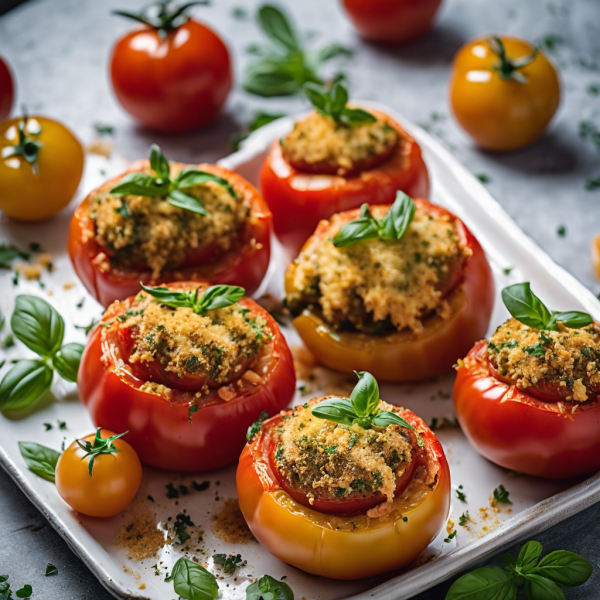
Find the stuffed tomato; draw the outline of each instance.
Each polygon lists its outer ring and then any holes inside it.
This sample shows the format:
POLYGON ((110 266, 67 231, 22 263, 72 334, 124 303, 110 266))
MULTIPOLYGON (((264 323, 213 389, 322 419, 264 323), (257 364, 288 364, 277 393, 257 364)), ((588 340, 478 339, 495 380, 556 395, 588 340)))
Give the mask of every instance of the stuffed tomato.
POLYGON ((309 97, 317 110, 303 120, 296 123, 293 130, 281 140, 274 142, 260 171, 260 188, 273 214, 275 232, 282 244, 295 254, 312 233, 321 219, 329 218, 335 213, 359 207, 366 202, 377 204, 391 204, 398 189, 412 196, 427 197, 429 192, 428 173, 417 142, 396 122, 384 113, 371 109, 367 111, 346 105, 347 91, 337 84, 328 95, 308 87, 309 97))
POLYGON ((286 302, 295 317, 294 325, 306 346, 319 362, 338 371, 368 370, 382 381, 399 382, 424 380, 449 370, 487 330, 493 306, 494 284, 490 267, 479 243, 459 219, 447 210, 421 199, 412 199, 399 191, 393 206, 364 206, 359 210, 347 211, 322 222, 287 271, 285 280, 286 302))
POLYGON ((441 444, 421 419, 410 411, 379 401, 377 385, 369 373, 358 373, 361 379, 350 399, 334 398, 318 398, 265 421, 243 451, 237 470, 237 486, 240 508, 254 536, 274 556, 311 574, 338 579, 359 579, 406 566, 415 560, 445 526, 450 504, 450 472, 441 444))
POLYGON ((214 469, 235 461, 244 445, 247 427, 264 411, 273 414, 287 406, 295 392, 295 374, 289 349, 274 319, 252 300, 243 297, 244 289, 232 286, 208 286, 195 282, 178 282, 155 288, 146 287, 135 296, 112 304, 106 311, 99 326, 94 329, 83 355, 78 376, 79 395, 87 407, 96 426, 118 431, 128 431, 127 440, 135 449, 144 464, 167 469, 190 472, 214 469))
POLYGON ((196 167, 179 163, 169 163, 155 144, 148 160, 134 162, 126 173, 109 181, 89 194, 76 211, 72 219, 68 240, 68 249, 75 271, 89 292, 104 306, 138 292, 140 280, 149 285, 187 280, 201 280, 213 283, 240 285, 250 294, 258 288, 267 270, 270 258, 270 239, 272 228, 272 216, 258 191, 242 177, 220 166, 203 164, 196 167))
POLYGON ((503 296, 513 317, 502 324, 488 340, 479 341, 459 364, 453 395, 456 414, 463 431, 477 451, 491 461, 506 468, 531 475, 557 479, 588 475, 600 470, 600 378, 600 325, 588 315, 574 311, 564 313, 550 312, 531 291, 528 284, 517 284, 504 290, 503 296), (533 320, 523 312, 522 306, 538 307, 540 316, 533 320), (510 304, 512 295, 521 300, 520 305, 510 304))

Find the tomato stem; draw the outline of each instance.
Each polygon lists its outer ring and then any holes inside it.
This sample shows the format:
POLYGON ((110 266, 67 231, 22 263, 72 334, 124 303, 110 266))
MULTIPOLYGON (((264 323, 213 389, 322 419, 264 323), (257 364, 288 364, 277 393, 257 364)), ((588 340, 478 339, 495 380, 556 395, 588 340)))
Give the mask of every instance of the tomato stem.
POLYGON ((504 44, 501 39, 497 37, 492 37, 488 42, 492 51, 497 55, 500 61, 494 68, 498 73, 501 79, 510 79, 520 83, 524 83, 528 80, 519 70, 528 65, 535 59, 540 49, 536 45, 531 54, 515 59, 508 58, 504 44))
POLYGON ((8 146, 3 149, 2 156, 3 160, 13 156, 20 156, 31 165, 32 170, 37 176, 38 170, 38 165, 37 163, 39 151, 44 144, 37 139, 43 130, 38 123, 37 130, 30 124, 28 128, 28 115, 26 107, 22 106, 23 117, 18 124, 18 143, 13 146, 8 146))

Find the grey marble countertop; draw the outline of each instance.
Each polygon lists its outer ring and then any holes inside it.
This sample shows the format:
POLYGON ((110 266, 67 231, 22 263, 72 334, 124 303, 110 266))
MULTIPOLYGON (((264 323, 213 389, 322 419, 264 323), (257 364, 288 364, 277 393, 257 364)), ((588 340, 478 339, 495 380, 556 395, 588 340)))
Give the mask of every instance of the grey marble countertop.
MULTIPOLYGON (((597 0, 500 0, 445 0, 435 29, 423 39, 406 47, 390 48, 361 41, 343 15, 338 2, 317 0, 278 0, 287 6, 299 27, 315 46, 336 41, 357 51, 343 64, 354 97, 386 103, 414 122, 425 125, 474 173, 487 176, 489 189, 523 229, 557 261, 597 294, 600 288, 590 261, 590 243, 600 229, 600 190, 588 191, 583 187, 587 178, 600 176, 600 149, 579 136, 579 122, 590 119, 600 126, 600 96, 590 92, 590 86, 600 85, 600 5, 597 0), (451 59, 463 42, 482 33, 513 34, 538 42, 549 39, 553 48, 548 50, 562 72, 563 96, 558 114, 543 139, 527 150, 501 156, 476 150, 450 117, 446 98, 451 59), (564 237, 556 232, 564 225, 564 237)), ((157 135, 136 127, 112 97, 107 76, 109 48, 131 24, 109 14, 112 8, 137 9, 142 3, 135 0, 32 0, 0 17, 0 53, 7 58, 17 75, 18 103, 26 102, 31 113, 39 111, 65 121, 84 139, 91 138, 93 122, 114 124, 116 149, 131 160, 145 155, 150 141, 157 141, 170 158, 186 161, 213 161, 230 152, 229 136, 243 127, 258 108, 292 113, 307 106, 299 98, 265 99, 253 97, 237 89, 230 97, 226 111, 215 125, 201 132, 176 136, 157 135)), ((111 597, 79 561, 4 472, 0 471, 0 569, 16 583, 32 583, 36 597, 46 600, 103 600, 111 597), (60 569, 57 577, 43 577, 48 561, 60 569)), ((600 504, 538 536, 546 551, 561 548, 583 553, 597 568, 585 587, 566 590, 567 599, 600 598, 600 504)), ((252 18, 234 18, 232 9, 242 5, 250 15, 258 3, 241 0, 214 0, 213 6, 195 10, 197 18, 210 24, 224 37, 232 51, 238 80, 248 56, 243 49, 260 37, 252 18)), ((419 595, 424 600, 443 598, 447 584, 419 595)))

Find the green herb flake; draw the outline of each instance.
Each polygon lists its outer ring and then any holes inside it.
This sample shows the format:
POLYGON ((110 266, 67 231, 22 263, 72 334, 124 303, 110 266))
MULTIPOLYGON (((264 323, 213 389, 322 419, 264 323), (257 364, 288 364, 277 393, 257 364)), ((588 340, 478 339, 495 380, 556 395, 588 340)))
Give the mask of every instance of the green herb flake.
POLYGON ((501 484, 496 488, 494 489, 493 493, 493 497, 496 502, 503 504, 511 505, 513 504, 509 497, 509 492, 505 488, 503 484, 501 484))
POLYGON ((463 486, 461 485, 459 485, 457 491, 456 489, 456 494, 458 499, 463 502, 466 502, 466 495, 463 491, 463 486))
POLYGON ((459 525, 464 527, 467 523, 469 520, 469 511, 466 511, 462 513, 459 518, 459 525))
POLYGON ((457 534, 457 530, 453 530, 443 541, 446 543, 450 543, 456 536, 457 534))
POLYGON ((58 571, 57 567, 50 563, 48 563, 46 567, 45 574, 45 576, 49 576, 54 575, 58 573, 58 571))

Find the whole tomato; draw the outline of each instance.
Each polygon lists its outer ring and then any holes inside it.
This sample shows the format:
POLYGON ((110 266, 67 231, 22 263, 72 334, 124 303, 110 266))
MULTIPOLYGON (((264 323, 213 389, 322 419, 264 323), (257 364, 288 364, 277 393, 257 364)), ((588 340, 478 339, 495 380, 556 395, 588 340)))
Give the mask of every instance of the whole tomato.
POLYGON ((11 72, 6 62, 0 57, 0 121, 6 119, 10 114, 12 108, 14 97, 14 84, 11 72))
POLYGON ((460 125, 482 148, 494 151, 509 151, 529 146, 541 136, 558 108, 560 99, 560 86, 557 71, 543 52, 520 39, 509 37, 490 37, 473 40, 461 48, 455 56, 449 91, 451 108, 460 125))
POLYGON ((229 52, 222 39, 206 26, 188 17, 184 12, 192 5, 204 2, 192 2, 178 8, 169 2, 160 2, 149 7, 141 15, 120 11, 115 13, 141 22, 146 26, 127 34, 118 41, 114 47, 110 66, 113 88, 117 98, 125 110, 142 125, 159 131, 172 132, 188 131, 208 125, 216 119, 227 97, 232 85, 232 72, 229 52))
POLYGON ((429 30, 442 0, 343 0, 343 4, 351 20, 360 33, 365 37, 376 41, 398 43, 410 41, 423 35, 429 30))
POLYGON ((59 122, 46 117, 27 115, 0 123, 0 209, 9 216, 22 221, 39 221, 51 217, 67 205, 77 190, 83 173, 84 155, 81 144, 70 130, 59 122))

